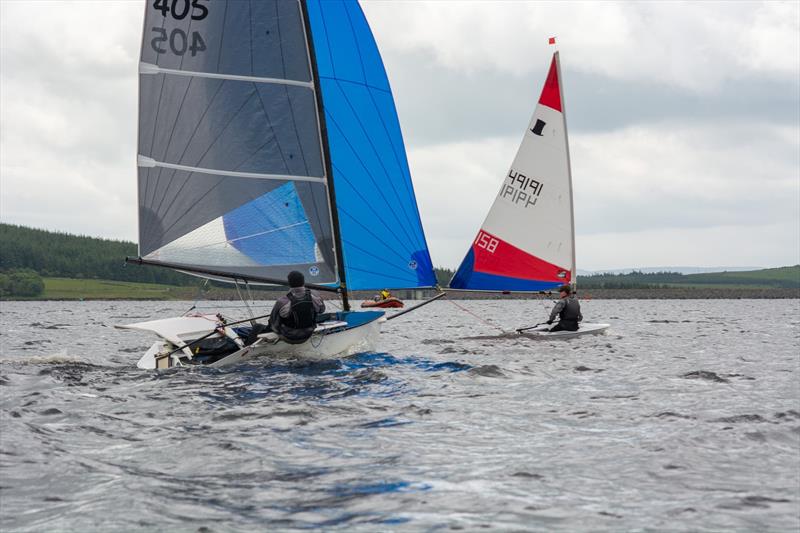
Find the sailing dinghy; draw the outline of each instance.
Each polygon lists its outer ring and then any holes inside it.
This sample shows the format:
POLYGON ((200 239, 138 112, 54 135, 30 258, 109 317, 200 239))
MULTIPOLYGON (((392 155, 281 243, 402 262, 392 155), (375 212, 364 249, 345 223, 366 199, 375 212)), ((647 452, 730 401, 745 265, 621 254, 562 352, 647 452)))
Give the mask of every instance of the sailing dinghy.
POLYGON ((350 311, 348 290, 434 287, 436 281, 415 198, 393 96, 379 52, 363 12, 356 0, 262 0, 254 3, 235 0, 147 0, 139 76, 138 179, 139 226, 139 256, 128 262, 166 267, 207 278, 243 284, 284 284, 291 270, 303 272, 310 288, 338 292, 344 310, 331 314, 304 344, 290 344, 271 332, 244 339, 228 317, 213 313, 154 320, 120 327, 151 332, 160 338, 137 363, 142 369, 192 365, 224 366, 269 353, 316 359, 336 357, 379 332, 383 311, 350 311), (200 340, 223 347, 200 356, 200 340))
MULTIPOLYGON (((504 292, 545 292, 566 284, 575 285, 575 234, 571 172, 559 57, 557 50, 553 56, 548 74, 539 100, 515 158, 503 181, 498 194, 464 259, 449 284, 450 288, 458 290, 504 292)), ((529 335, 562 337, 603 331, 610 325, 581 323, 578 332, 550 332, 543 328, 528 331, 529 335)))

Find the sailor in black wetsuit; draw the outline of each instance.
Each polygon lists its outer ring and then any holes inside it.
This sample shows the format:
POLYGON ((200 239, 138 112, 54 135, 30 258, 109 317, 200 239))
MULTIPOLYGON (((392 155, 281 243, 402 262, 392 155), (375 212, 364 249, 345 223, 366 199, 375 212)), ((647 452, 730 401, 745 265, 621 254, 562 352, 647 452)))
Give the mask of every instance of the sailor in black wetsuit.
POLYGON ((269 323, 272 330, 282 337, 288 343, 302 343, 310 337, 316 327, 317 316, 325 311, 325 305, 322 299, 315 293, 304 286, 304 277, 302 273, 297 271, 293 271, 288 274, 288 283, 291 289, 286 295, 279 298, 272 309, 269 323))
POLYGON ((580 304, 576 296, 572 292, 570 285, 565 285, 559 288, 560 299, 554 307, 547 322, 548 325, 553 323, 557 316, 560 321, 548 331, 552 332, 559 331, 577 331, 579 328, 579 322, 583 319, 580 308, 580 304))

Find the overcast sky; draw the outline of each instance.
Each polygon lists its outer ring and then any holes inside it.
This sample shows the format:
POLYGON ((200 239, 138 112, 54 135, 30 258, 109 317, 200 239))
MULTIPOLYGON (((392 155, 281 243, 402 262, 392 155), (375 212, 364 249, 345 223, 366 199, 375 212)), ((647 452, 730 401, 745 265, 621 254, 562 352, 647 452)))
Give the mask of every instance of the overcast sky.
MULTIPOLYGON (((574 181, 578 267, 585 270, 676 265, 715 266, 780 266, 800 263, 800 2, 641 2, 637 3, 459 2, 386 2, 361 2, 382 53, 397 105, 420 209, 434 264, 454 268, 459 264, 482 221, 515 154, 541 90, 552 52, 546 38, 556 35, 560 49, 574 181)), ((0 0, 0 221, 114 239, 136 240, 136 152, 137 71, 144 1, 62 2, 0 0)))

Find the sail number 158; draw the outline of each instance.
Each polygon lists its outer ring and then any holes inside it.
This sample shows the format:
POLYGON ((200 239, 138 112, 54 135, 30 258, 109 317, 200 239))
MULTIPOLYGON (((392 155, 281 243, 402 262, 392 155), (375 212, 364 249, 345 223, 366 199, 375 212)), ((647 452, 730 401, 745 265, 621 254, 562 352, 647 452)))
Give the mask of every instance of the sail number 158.
POLYGON ((478 247, 485 249, 490 253, 494 253, 499 243, 498 239, 492 237, 482 231, 480 231, 475 241, 478 247))

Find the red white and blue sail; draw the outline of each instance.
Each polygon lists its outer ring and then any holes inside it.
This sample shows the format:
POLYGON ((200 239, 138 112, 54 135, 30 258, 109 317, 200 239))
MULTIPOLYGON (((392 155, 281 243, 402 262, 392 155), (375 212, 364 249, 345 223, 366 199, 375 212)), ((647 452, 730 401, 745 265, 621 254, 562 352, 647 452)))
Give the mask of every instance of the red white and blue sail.
POLYGON ((558 52, 553 57, 546 81, 534 113, 512 165, 505 175, 499 192, 471 247, 450 283, 450 287, 455 289, 501 291, 544 291, 573 281, 575 274, 574 229, 570 164, 558 52))

